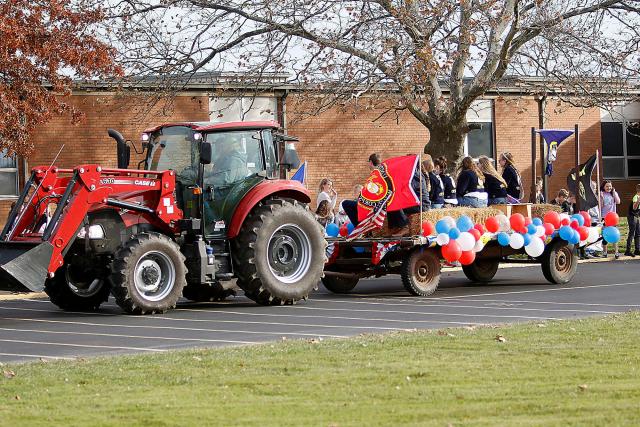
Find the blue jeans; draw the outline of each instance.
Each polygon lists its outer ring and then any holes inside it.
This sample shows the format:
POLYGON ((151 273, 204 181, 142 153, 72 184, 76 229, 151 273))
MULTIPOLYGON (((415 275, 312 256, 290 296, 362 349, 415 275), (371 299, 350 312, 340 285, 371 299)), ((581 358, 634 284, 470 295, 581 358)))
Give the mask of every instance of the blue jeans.
POLYGON ((487 207, 487 200, 485 199, 479 199, 475 197, 464 196, 460 198, 458 198, 458 202, 459 206, 463 206, 476 208, 487 207))
POLYGON ((504 197, 500 197, 496 198, 489 198, 488 201, 488 205, 501 204, 507 204, 506 198, 504 197))
POLYGON ((438 204, 431 204, 431 208, 434 209, 440 209, 442 208, 444 204, 440 204, 442 203, 438 204))

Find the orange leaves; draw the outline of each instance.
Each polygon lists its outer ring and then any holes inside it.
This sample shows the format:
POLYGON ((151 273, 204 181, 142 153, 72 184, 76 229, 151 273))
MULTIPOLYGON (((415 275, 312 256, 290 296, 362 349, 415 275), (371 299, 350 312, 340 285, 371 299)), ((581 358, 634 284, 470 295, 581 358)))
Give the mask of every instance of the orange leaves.
POLYGON ((122 75, 122 71, 113 60, 114 50, 94 37, 93 26, 103 18, 100 9, 77 10, 71 0, 13 0, 0 4, 0 133, 0 148, 26 156, 34 148, 29 137, 36 125, 44 123, 54 114, 71 112, 74 117, 78 114, 60 98, 70 94, 72 78, 90 78, 122 75))

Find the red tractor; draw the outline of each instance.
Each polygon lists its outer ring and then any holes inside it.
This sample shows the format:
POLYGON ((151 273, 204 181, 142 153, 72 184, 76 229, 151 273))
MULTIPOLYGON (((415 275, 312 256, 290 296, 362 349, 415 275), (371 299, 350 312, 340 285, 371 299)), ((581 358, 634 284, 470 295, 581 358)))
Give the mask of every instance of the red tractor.
POLYGON ((260 304, 287 304, 306 298, 322 277, 326 246, 322 229, 308 209, 309 193, 299 182, 279 179, 283 172, 297 166, 299 161, 292 143, 296 139, 279 133, 277 122, 260 122, 167 124, 149 129, 143 134, 144 160, 135 169, 128 169, 131 147, 117 131, 108 130, 118 146, 118 169, 110 169, 92 163, 65 170, 54 166, 35 166, 0 236, 0 289, 19 291, 45 291, 53 303, 65 310, 81 311, 97 309, 112 293, 117 304, 127 312, 139 314, 163 312, 174 307, 181 296, 197 301, 223 299, 230 293, 228 284, 233 278, 248 297, 260 304))

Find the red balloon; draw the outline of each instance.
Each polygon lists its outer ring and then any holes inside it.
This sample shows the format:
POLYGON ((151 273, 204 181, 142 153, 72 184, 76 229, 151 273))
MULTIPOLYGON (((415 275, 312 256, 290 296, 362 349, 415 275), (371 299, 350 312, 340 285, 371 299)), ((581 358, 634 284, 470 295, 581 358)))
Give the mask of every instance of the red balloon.
POLYGON ((434 226, 432 222, 428 220, 427 220, 422 223, 422 232, 424 236, 429 236, 433 234, 435 230, 434 226))
POLYGON ((560 223, 562 226, 566 226, 570 224, 570 220, 569 218, 566 218, 562 219, 560 223))
POLYGON ((496 217, 489 217, 485 222, 486 229, 490 232, 494 233, 498 231, 499 229, 499 223, 496 217))
POLYGON ((591 218, 587 211, 580 211, 579 214, 583 217, 584 221, 584 224, 582 224, 586 227, 590 227, 591 225, 591 218))
POLYGON ((516 213, 511 215, 510 220, 510 224, 512 229, 515 230, 519 230, 523 228, 525 224, 525 219, 523 215, 519 213, 516 213))
POLYGON ((472 250, 470 251, 463 251, 460 256, 459 260, 462 265, 469 265, 473 263, 475 259, 476 256, 474 251, 472 250))
POLYGON ((525 224, 523 225, 527 226, 532 223, 532 219, 529 217, 525 217, 525 224))
POLYGON ((442 252, 443 258, 449 262, 453 262, 458 260, 462 253, 462 251, 459 245, 455 240, 451 240, 447 245, 442 246, 442 252))
POLYGON ((589 230, 588 228, 584 226, 580 226, 578 229, 579 237, 580 235, 580 240, 582 241, 586 240, 589 234, 589 230))
POLYGON ((576 230, 578 230, 579 226, 579 222, 578 221, 574 219, 575 220, 571 220, 570 225, 570 227, 576 230))
POLYGON ((561 223, 560 216, 557 212, 553 211, 549 211, 544 214, 543 221, 544 223, 548 223, 550 224, 556 229, 560 228, 561 223))
POLYGON ((552 235, 555 230, 555 228, 553 224, 548 223, 544 223, 545 233, 545 235, 552 235))
POLYGON ((605 215, 604 221, 605 219, 605 225, 608 226, 617 226, 619 223, 619 217, 617 213, 613 212, 610 212, 605 215))
POLYGON ((481 235, 480 231, 479 231, 475 228, 473 228, 469 230, 469 233, 472 234, 475 240, 476 241, 478 241, 480 239, 481 235))
POLYGON ((344 224, 340 227, 339 232, 340 236, 345 237, 348 235, 348 229, 346 224, 344 224))
POLYGON ((485 233, 485 227, 481 224, 479 223, 474 225, 474 228, 479 231, 481 235, 485 233))
POLYGON ((521 234, 527 234, 528 232, 528 231, 527 227, 523 226, 523 227, 517 230, 516 231, 521 234))

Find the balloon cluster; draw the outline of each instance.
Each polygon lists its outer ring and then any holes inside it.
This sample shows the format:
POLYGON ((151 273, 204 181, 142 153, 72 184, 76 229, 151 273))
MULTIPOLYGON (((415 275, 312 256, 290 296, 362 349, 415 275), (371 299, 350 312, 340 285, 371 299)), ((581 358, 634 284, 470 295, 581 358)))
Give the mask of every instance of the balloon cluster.
POLYGON ((436 237, 436 242, 441 248, 443 258, 450 262, 458 261, 463 265, 467 265, 473 263, 475 259, 475 254, 483 249, 490 236, 485 236, 486 230, 482 224, 475 224, 470 217, 463 215, 456 220, 449 216, 442 218, 434 225, 429 221, 423 222, 422 227, 423 235, 427 236, 435 233, 436 237))

